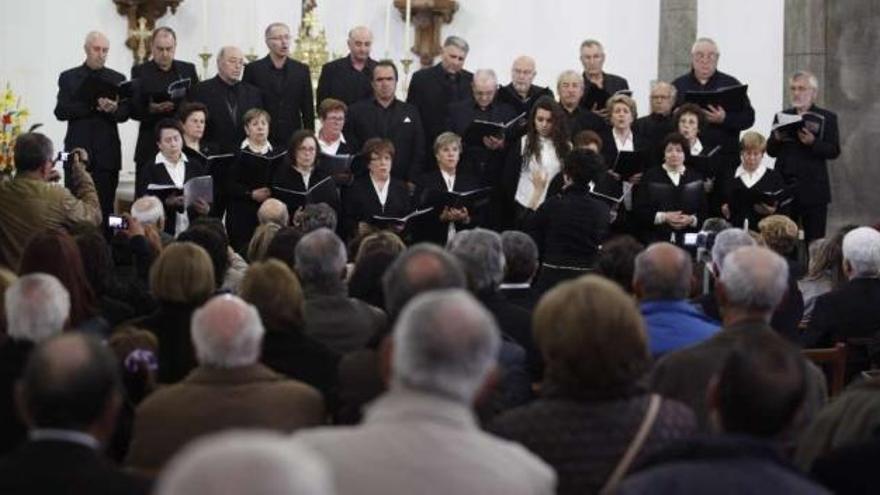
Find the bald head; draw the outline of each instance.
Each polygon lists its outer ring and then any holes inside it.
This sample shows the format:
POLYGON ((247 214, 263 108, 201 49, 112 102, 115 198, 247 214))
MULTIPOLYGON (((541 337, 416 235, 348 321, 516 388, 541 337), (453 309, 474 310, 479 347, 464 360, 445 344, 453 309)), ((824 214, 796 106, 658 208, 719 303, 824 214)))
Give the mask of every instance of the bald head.
POLYGON ((366 26, 358 26, 353 28, 349 31, 347 43, 352 59, 357 63, 365 63, 369 58, 373 40, 372 32, 366 26))
POLYGON ((635 258, 634 288, 640 300, 677 300, 686 299, 690 292, 690 286, 692 271, 692 263, 690 255, 680 248, 669 243, 656 243, 651 245, 635 258))
POLYGON ((530 88, 536 74, 536 65, 534 59, 528 56, 523 55, 516 58, 513 63, 511 73, 511 81, 515 90, 522 95, 527 94, 530 88))
POLYGON ((84 49, 86 56, 86 65, 91 69, 96 70, 104 67, 109 50, 109 39, 102 33, 98 31, 91 31, 86 35, 84 43, 84 49))
POLYGON ((229 84, 233 84, 241 79, 244 63, 244 58, 242 50, 235 46, 224 46, 219 50, 217 61, 218 74, 222 80, 229 84))
POLYGON ((260 224, 267 224, 269 223, 276 224, 282 227, 289 225, 289 213, 285 204, 279 200, 274 198, 270 198, 262 203, 257 213, 258 219, 260 224))
POLYGON ((418 294, 436 289, 449 288, 466 288, 465 274, 457 260, 449 253, 434 245, 422 243, 411 247, 399 256, 386 271, 382 281, 385 298, 386 308, 392 320, 397 316, 405 304, 418 294))
POLYGON ((236 296, 224 295, 212 299, 193 314, 191 328, 192 338, 198 362, 202 365, 223 368, 230 368, 246 366, 256 363, 259 355, 264 329, 256 308, 236 296))

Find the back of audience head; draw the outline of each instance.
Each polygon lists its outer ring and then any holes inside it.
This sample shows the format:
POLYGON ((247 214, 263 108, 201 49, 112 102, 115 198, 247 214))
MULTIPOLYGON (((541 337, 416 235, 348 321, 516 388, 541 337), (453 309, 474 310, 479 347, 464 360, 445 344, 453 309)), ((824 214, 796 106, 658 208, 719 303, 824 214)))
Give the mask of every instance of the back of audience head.
POLYGON ((722 271, 725 257, 730 253, 741 247, 754 246, 757 244, 750 234, 744 230, 736 228, 729 228, 717 234, 711 252, 711 257, 714 267, 714 272, 717 277, 722 271))
POLYGON ((846 234, 857 227, 856 225, 846 225, 839 229, 830 237, 813 241, 810 246, 810 261, 807 279, 830 278, 832 288, 837 288, 847 280, 847 276, 844 270, 842 243, 846 234))
POLYGON ((615 282, 625 291, 632 294, 633 290, 634 269, 636 256, 644 250, 644 246, 631 236, 627 235, 622 235, 613 238, 603 244, 596 263, 596 273, 615 282))
POLYGON ((334 495, 332 476, 324 461, 310 450, 277 433, 249 431, 231 431, 210 436, 194 441, 173 457, 157 482, 157 495, 193 495, 198 494, 229 495, 246 493, 252 495, 334 495))
POLYGON ((51 166, 54 150, 53 142, 46 135, 36 132, 30 132, 19 135, 16 139, 14 150, 14 161, 17 172, 35 172, 47 165, 51 166))
POLYGON ((742 336, 717 375, 710 383, 708 393, 711 416, 719 429, 729 434, 743 434, 769 439, 780 438, 795 421, 803 403, 806 391, 806 374, 804 360, 799 350, 775 334, 765 333, 750 333, 742 336))
POLYGON ((159 231, 164 230, 165 217, 163 204, 160 199, 155 196, 149 195, 145 195, 135 200, 132 204, 130 210, 130 215, 144 226, 153 226, 159 231))
POLYGON ((39 345, 31 354, 24 369, 17 393, 20 407, 27 424, 32 428, 37 428, 84 431, 93 435, 100 441, 106 441, 112 433, 120 403, 120 384, 116 361, 110 351, 99 341, 93 337, 82 333, 72 332, 53 337, 39 345))
POLYGON ((494 319, 482 305, 461 288, 427 292, 415 297, 403 309, 393 331, 392 386, 399 386, 449 398, 464 403, 472 402, 494 366, 500 345, 500 332, 494 319))
POLYGON ((295 214, 292 223, 294 227, 298 228, 302 235, 304 235, 321 228, 325 228, 335 232, 337 225, 337 216, 335 210, 326 203, 318 203, 316 204, 308 204, 295 214))
POLYGON ((849 232, 844 236, 842 246, 844 265, 844 269, 850 279, 860 277, 877 277, 880 273, 880 232, 870 227, 859 227, 849 232))
POLYGON ((385 297, 385 306, 390 321, 394 321, 404 306, 418 294, 432 290, 450 288, 466 288, 467 281, 465 274, 456 258, 446 251, 432 244, 421 243, 410 247, 399 256, 386 271, 382 278, 382 284, 385 297))
POLYGON ((284 227, 277 232, 268 245, 264 256, 267 259, 276 259, 286 264, 291 270, 295 270, 295 248, 302 236, 299 230, 294 227, 284 227))
POLYGON ((264 329, 259 313, 255 307, 232 295, 223 295, 215 297, 193 313, 191 324, 191 335, 198 363, 202 366, 227 369, 248 366, 256 363, 259 359, 264 329))
POLYGON ((239 291, 241 298, 245 301, 255 306, 267 331, 286 331, 291 332, 300 331, 304 326, 305 321, 304 312, 304 297, 302 288, 295 274, 283 263, 277 260, 269 260, 262 262, 257 262, 250 265, 242 281, 239 291))
POLYGON ((655 243, 636 256, 633 281, 634 290, 640 300, 680 300, 687 299, 690 292, 693 267, 690 255, 682 249, 669 243, 655 243))
POLYGON ((575 185, 586 186, 591 182, 598 180, 600 176, 606 172, 605 166, 601 157, 598 153, 588 149, 575 149, 565 157, 562 171, 566 179, 575 185))
POLYGON ((52 275, 41 273, 34 273, 23 276, 11 284, 5 292, 4 303, 7 322, 7 333, 12 339, 39 343, 62 332, 68 319, 71 305, 69 293, 63 285, 52 275))
POLYGON ((478 228, 459 232, 449 241, 448 250, 458 258, 465 270, 471 290, 478 294, 496 291, 504 279, 505 261, 501 238, 498 233, 486 229, 478 228))
POLYGON ((295 247, 296 272, 305 288, 321 291, 331 291, 336 290, 341 286, 347 263, 347 255, 344 243, 334 232, 327 228, 320 228, 303 236, 295 247))
POLYGON ((114 268, 110 248, 100 230, 91 224, 78 224, 73 227, 72 232, 80 253, 83 266, 87 279, 95 294, 99 297, 105 294, 114 268))
POLYGON ((406 248, 402 240, 395 234, 388 231, 380 231, 364 237, 360 242, 348 284, 350 296, 357 298, 379 308, 384 308, 384 295, 381 282, 382 277, 387 269, 406 248))
POLYGON ((501 234, 502 246, 505 262, 505 270, 504 283, 530 283, 536 272, 538 267, 538 248, 531 236, 519 231, 506 231, 501 234))
POLYGON ((189 306, 196 306, 205 302, 213 293, 216 287, 214 276, 214 270, 210 256, 202 247, 194 243, 184 241, 173 243, 163 250, 151 267, 149 276, 150 280, 150 288, 153 295, 159 302, 181 304, 189 306))
POLYGON ((589 130, 583 130, 574 135, 572 141, 574 149, 589 149, 597 153, 601 153, 603 145, 602 138, 595 131, 589 130))
POLYGON ((585 394, 592 397, 614 397, 630 392, 635 383, 648 369, 650 360, 643 320, 634 300, 625 293, 617 284, 596 275, 589 275, 558 284, 545 295, 536 307, 533 317, 535 341, 545 360, 545 380, 568 394, 585 394))
POLYGON ((75 327, 85 322, 96 315, 97 311, 94 291, 90 285, 84 270, 80 253, 75 241, 68 233, 60 230, 46 230, 32 237, 25 248, 22 257, 19 272, 20 276, 32 273, 46 273, 54 276, 66 288, 70 298, 70 326, 75 327))
POLYGON ((250 262, 259 261, 265 259, 267 250, 273 238, 281 228, 278 224, 272 223, 260 224, 256 229, 247 248, 247 260, 250 262))
POLYGON ((123 326, 115 329, 106 344, 114 353, 118 362, 123 386, 128 399, 132 405, 137 405, 157 387, 158 354, 158 340, 152 332, 130 326, 123 326))
POLYGON ((725 230, 732 228, 732 225, 728 221, 723 218, 717 217, 709 217, 703 222, 701 230, 703 231, 710 232, 719 233, 725 230))
POLYGON ((289 213, 285 204, 279 200, 274 198, 267 198, 260 206, 257 213, 258 220, 260 224, 275 224, 281 227, 289 225, 289 213))
POLYGON ((716 296, 724 318, 726 312, 738 311, 761 317, 768 321, 776 307, 781 301, 787 291, 789 270, 787 262, 778 254, 767 248, 756 246, 740 247, 725 257, 720 277, 716 280, 716 296))
POLYGON ((767 247, 784 256, 790 254, 795 248, 798 238, 798 228, 796 223, 788 217, 783 215, 770 215, 760 221, 758 226, 761 237, 767 247))
POLYGON ((203 249, 209 256, 213 269, 215 288, 219 288, 222 284, 229 266, 229 250, 228 242, 225 237, 221 236, 216 229, 202 224, 191 225, 186 231, 179 234, 177 238, 177 242, 190 242, 197 245, 203 249))

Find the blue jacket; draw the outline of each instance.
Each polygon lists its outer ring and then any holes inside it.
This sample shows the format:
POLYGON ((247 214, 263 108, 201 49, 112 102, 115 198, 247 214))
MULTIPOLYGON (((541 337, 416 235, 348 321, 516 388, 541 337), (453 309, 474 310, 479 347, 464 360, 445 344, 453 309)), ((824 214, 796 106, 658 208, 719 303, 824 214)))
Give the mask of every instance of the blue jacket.
POLYGON ((704 341, 716 333, 720 328, 719 322, 707 317, 686 300, 656 300, 641 303, 640 309, 646 323, 650 352, 654 358, 675 350, 704 341))

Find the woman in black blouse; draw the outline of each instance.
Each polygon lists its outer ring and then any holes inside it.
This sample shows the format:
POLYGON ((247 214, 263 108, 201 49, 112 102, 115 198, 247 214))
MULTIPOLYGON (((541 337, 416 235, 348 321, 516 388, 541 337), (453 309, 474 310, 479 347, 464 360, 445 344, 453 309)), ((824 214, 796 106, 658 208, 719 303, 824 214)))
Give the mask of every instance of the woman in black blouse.
POLYGON ((736 227, 757 231, 760 220, 777 212, 785 199, 782 194, 784 183, 782 176, 762 163, 766 146, 766 139, 758 132, 751 131, 744 134, 740 142, 740 150, 741 164, 731 173, 725 175, 722 181, 722 194, 724 201, 721 207, 722 214, 736 227))
POLYGON ((307 204, 326 203, 335 210, 338 219, 340 209, 339 193, 335 182, 327 169, 319 165, 317 158, 319 150, 319 143, 311 130, 303 129, 295 132, 290 140, 287 153, 287 158, 278 165, 270 181, 272 195, 286 204, 292 219, 297 211, 307 204))

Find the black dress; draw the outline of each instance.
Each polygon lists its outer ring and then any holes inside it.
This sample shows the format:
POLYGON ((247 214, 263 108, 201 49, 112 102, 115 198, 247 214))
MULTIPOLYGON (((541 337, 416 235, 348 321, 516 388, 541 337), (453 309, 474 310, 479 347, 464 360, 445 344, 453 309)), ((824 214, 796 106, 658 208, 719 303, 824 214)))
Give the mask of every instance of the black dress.
MULTIPOLYGON (((175 185, 163 163, 154 163, 145 170, 145 184, 148 189, 149 194, 157 196, 162 201, 165 214, 165 222, 164 231, 170 235, 175 235, 175 230, 177 215, 184 212, 183 207, 176 208, 172 208, 166 205, 165 201, 169 196, 182 194, 180 189, 149 190, 149 186, 162 186, 175 185)), ((208 173, 204 166, 198 161, 187 161, 184 170, 184 183, 193 178, 208 175, 208 173)), ((195 215, 195 211, 190 208, 189 213, 192 219, 195 215)))
POLYGON ((389 178, 387 197, 384 206, 380 201, 369 174, 356 179, 348 189, 343 206, 344 216, 344 232, 347 239, 356 236, 359 222, 368 222, 374 215, 378 215, 399 218, 404 217, 412 211, 410 194, 405 183, 399 179, 389 178))
POLYGON ((682 245, 685 233, 698 231, 703 220, 705 220, 706 198, 702 175, 686 167, 676 187, 662 166, 661 166, 648 169, 633 192, 633 211, 639 226, 639 236, 645 244, 661 241, 672 241, 682 245), (680 230, 674 230, 667 224, 655 224, 656 213, 665 211, 681 211, 686 214, 695 215, 697 219, 696 224, 680 230))
POLYGON ((285 203, 292 220, 296 210, 309 204, 326 203, 336 212, 338 219, 340 214, 340 197, 335 181, 326 169, 316 162, 306 184, 303 176, 289 161, 285 161, 277 169, 270 182, 273 196, 285 203), (295 194, 290 191, 295 191, 302 194, 295 194))
MULTIPOLYGON (((421 242, 425 241, 445 246, 448 239, 449 223, 441 221, 439 217, 443 210, 443 205, 433 202, 437 192, 445 192, 449 190, 441 172, 439 168, 421 176, 417 183, 416 196, 420 209, 434 206, 435 210, 426 214, 423 221, 419 222, 416 231, 415 240, 421 242)), ((480 180, 476 177, 463 172, 457 172, 455 178, 452 190, 459 192, 471 191, 480 188, 480 180)), ((456 222, 455 227, 456 231, 476 227, 479 222, 480 208, 476 208, 469 212, 471 222, 467 224, 456 222)))
MULTIPOLYGON (((753 186, 748 187, 741 178, 734 177, 734 173, 727 174, 722 180, 721 189, 723 198, 730 211, 729 223, 738 228, 744 228, 744 222, 748 219, 748 229, 758 231, 758 223, 767 216, 758 213, 754 208, 754 204, 749 197, 749 191, 759 191, 763 193, 777 192, 783 189, 784 183, 781 174, 771 169, 766 169, 762 177, 753 186)), ((778 204, 776 213, 783 213, 778 204)))
POLYGON ((286 152, 276 154, 270 151, 266 154, 258 154, 253 152, 248 148, 244 148, 237 153, 226 179, 225 190, 229 203, 226 218, 226 225, 231 247, 241 254, 245 252, 258 223, 257 214, 260 204, 252 198, 251 194, 253 190, 269 186, 276 170, 283 168, 286 160, 286 152))

